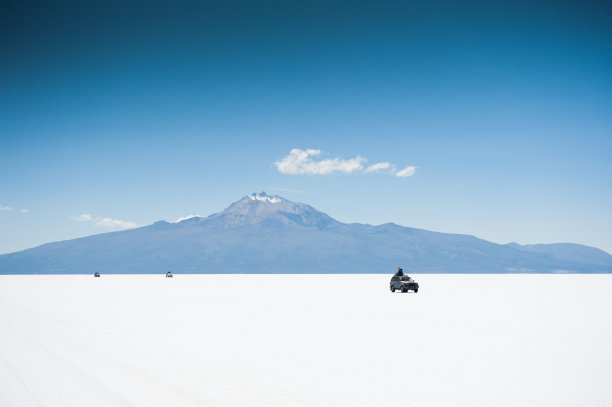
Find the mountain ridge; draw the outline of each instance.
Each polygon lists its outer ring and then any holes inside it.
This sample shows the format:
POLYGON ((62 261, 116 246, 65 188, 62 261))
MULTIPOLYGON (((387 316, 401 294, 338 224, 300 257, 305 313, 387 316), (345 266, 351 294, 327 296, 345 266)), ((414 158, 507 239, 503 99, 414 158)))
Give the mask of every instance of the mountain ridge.
POLYGON ((220 212, 204 217, 192 217, 176 223, 161 221, 138 228, 49 243, 29 249, 0 256, 0 274, 24 274, 123 273, 160 273, 170 270, 179 273, 388 273, 400 265, 408 272, 441 273, 612 273, 612 256, 598 249, 575 244, 525 245, 492 243, 472 235, 442 233, 407 227, 389 223, 376 226, 358 223, 342 223, 307 204, 294 202, 264 192, 246 195, 220 212))

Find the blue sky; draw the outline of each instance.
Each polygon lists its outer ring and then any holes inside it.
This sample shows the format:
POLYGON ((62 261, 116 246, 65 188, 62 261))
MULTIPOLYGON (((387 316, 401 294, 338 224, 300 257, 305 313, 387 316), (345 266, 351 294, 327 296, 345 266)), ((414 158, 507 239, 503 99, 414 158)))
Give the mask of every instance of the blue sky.
POLYGON ((444 3, 413 3, 399 7, 391 3, 319 2, 235 2, 225 6, 209 2, 108 3, 62 3, 25 5, 10 2, 2 14, 0 54, 0 254, 46 243, 194 214, 210 215, 251 192, 265 191, 310 204, 342 221, 376 224, 390 222, 437 231, 472 234, 496 242, 544 243, 571 242, 591 245, 612 252, 612 32, 609 9, 598 3, 444 3), (277 166, 293 149, 321 151, 309 168, 319 168, 317 161, 338 159, 336 169, 357 156, 362 169, 305 175, 303 166, 283 174, 277 166), (386 171, 367 172, 369 164, 390 163, 386 171), (414 167, 414 174, 405 178, 393 175, 406 167, 414 167), (91 221, 77 221, 82 214, 91 214, 91 221))

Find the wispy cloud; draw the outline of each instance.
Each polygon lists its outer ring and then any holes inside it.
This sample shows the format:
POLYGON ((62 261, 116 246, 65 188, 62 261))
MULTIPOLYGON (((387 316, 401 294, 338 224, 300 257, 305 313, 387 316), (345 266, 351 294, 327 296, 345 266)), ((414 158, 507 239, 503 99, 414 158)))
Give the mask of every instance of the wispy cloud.
POLYGON ((202 217, 201 215, 197 215, 192 214, 182 217, 180 217, 177 219, 173 221, 170 221, 170 223, 178 223, 183 221, 186 220, 197 217, 202 217))
POLYGON ((82 214, 78 216, 71 216, 70 218, 76 221, 80 221, 79 222, 83 221, 94 222, 95 220, 92 216, 91 214, 82 214))
MULTIPOLYGON (((15 208, 8 206, 6 206, 0 205, 0 211, 12 211, 16 210, 15 208)), ((18 211, 21 213, 28 213, 31 211, 27 209, 19 209, 18 211)))
POLYGON ((367 159, 359 155, 353 158, 345 159, 338 157, 334 158, 318 159, 322 154, 321 150, 313 149, 300 149, 296 148, 291 150, 287 156, 276 162, 274 164, 278 171, 284 174, 296 175, 300 174, 321 175, 325 175, 338 172, 347 174, 360 173, 368 174, 373 173, 385 173, 394 175, 398 177, 408 177, 415 174, 416 167, 409 166, 397 172, 396 166, 388 162, 380 162, 367 166, 367 159))
POLYGON ((96 226, 99 226, 113 228, 128 229, 137 227, 137 223, 130 221, 126 221, 108 218, 102 218, 96 222, 96 226))
POLYGON ((391 163, 387 162, 380 162, 382 163, 377 163, 369 166, 365 169, 364 173, 375 173, 393 171, 395 167, 391 163))
POLYGON ((397 177, 409 177, 414 175, 416 170, 416 167, 412 166, 408 166, 403 169, 399 171, 395 172, 394 176, 395 175, 397 177))
POLYGON ((119 220, 106 217, 95 217, 90 214, 82 214, 78 216, 71 216, 70 218, 76 221, 81 222, 90 222, 95 224, 95 226, 111 228, 118 229, 127 229, 134 228, 138 226, 135 222, 119 220))

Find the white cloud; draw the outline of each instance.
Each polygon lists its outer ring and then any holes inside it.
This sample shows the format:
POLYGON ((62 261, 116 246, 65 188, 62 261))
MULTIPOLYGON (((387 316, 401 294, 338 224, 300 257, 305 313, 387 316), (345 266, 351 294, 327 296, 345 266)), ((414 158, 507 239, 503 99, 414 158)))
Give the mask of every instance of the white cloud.
POLYGON ((312 149, 303 150, 295 148, 291 150, 288 156, 279 161, 275 162, 275 165, 280 172, 286 174, 307 174, 324 175, 336 172, 340 172, 348 174, 358 171, 363 170, 363 164, 368 160, 359 156, 347 160, 339 158, 325 159, 318 161, 314 161, 312 157, 317 157, 321 155, 321 151, 312 149))
MULTIPOLYGON (((15 210, 15 208, 7 206, 4 206, 0 205, 0 211, 11 211, 15 210)), ((24 213, 28 213, 31 211, 27 209, 19 209, 19 212, 24 213)))
POLYGON ((95 220, 92 216, 91 214, 82 214, 78 216, 71 216, 70 218, 76 221, 80 221, 78 222, 85 221, 94 222, 95 220))
POLYGON ((339 172, 347 174, 358 173, 368 174, 373 173, 384 173, 391 174, 397 177, 409 177, 415 174, 416 167, 412 166, 408 166, 398 172, 395 165, 389 162, 380 162, 367 166, 367 159, 359 155, 354 158, 348 159, 336 158, 315 160, 315 157, 321 156, 321 150, 313 149, 308 149, 304 150, 295 148, 284 158, 274 163, 279 172, 292 175, 303 174, 324 175, 339 172))
POLYGON ((174 221, 169 222, 171 223, 178 223, 182 221, 196 217, 203 217, 200 215, 195 215, 191 214, 183 217, 180 217, 174 221))
POLYGON ((409 177, 414 175, 416 170, 416 167, 412 166, 407 166, 402 170, 395 172, 394 176, 395 175, 397 177, 409 177))
POLYGON ((387 162, 380 162, 382 163, 377 163, 367 167, 364 172, 367 173, 376 173, 384 171, 389 171, 389 170, 393 171, 395 167, 391 163, 387 162))
POLYGON ((137 227, 137 224, 135 222, 119 220, 115 219, 107 218, 102 218, 96 222, 96 226, 108 227, 113 228, 128 229, 137 227))
POLYGON ((138 226, 135 222, 119 220, 106 217, 94 217, 90 214, 82 214, 78 216, 71 216, 70 218, 76 221, 83 222, 91 222, 95 224, 95 226, 112 228, 119 229, 127 229, 134 228, 138 226))

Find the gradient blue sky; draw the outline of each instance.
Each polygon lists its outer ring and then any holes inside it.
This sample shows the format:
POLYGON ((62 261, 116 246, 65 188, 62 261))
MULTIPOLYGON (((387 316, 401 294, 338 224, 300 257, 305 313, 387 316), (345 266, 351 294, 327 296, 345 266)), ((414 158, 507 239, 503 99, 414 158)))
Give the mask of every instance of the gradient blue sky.
POLYGON ((83 214, 146 225, 161 219, 171 220, 190 214, 210 215, 249 193, 261 190, 310 204, 341 221, 378 224, 387 222, 445 232, 472 234, 496 242, 542 243, 571 242, 591 245, 612 252, 612 14, 604 2, 427 2, 396 5, 391 2, 276 2, 50 2, 44 3, 4 2, 0 18, 0 254, 46 243, 118 229, 72 219, 83 214), (388 161, 400 168, 416 166, 415 175, 401 179, 389 173, 282 174, 274 164, 295 148, 322 150, 321 159, 365 157, 369 164, 388 161))

